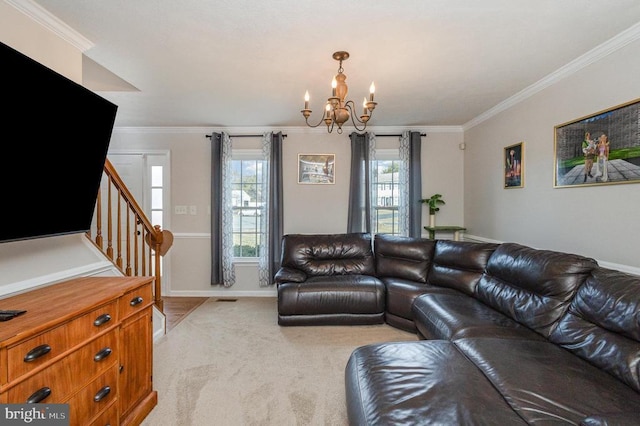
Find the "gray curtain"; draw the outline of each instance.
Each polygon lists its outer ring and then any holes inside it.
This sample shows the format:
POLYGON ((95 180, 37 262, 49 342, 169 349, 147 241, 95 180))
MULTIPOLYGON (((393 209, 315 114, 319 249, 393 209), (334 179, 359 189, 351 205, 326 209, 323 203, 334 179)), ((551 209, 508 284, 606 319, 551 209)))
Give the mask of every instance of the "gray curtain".
POLYGON ((213 132, 211 136, 211 196, 210 194, 211 203, 211 285, 217 285, 223 283, 222 234, 223 236, 222 221, 222 194, 221 190, 222 186, 222 134, 213 132))
POLYGON ((231 194, 231 186, 226 183, 231 177, 231 164, 232 142, 228 134, 224 133, 213 133, 211 136, 212 150, 211 175, 212 173, 211 198, 212 211, 211 218, 211 236, 212 250, 211 285, 221 284, 228 288, 235 284, 235 271, 233 261, 233 236, 232 232, 233 220, 231 194))
POLYGON ((360 134, 354 132, 350 134, 351 146, 351 169, 347 232, 371 232, 371 205, 370 190, 371 174, 369 146, 369 142, 370 138, 368 133, 360 134))
POLYGON ((264 135, 263 140, 263 152, 268 164, 267 213, 264 218, 267 222, 262 225, 266 231, 266 238, 264 250, 260 257, 259 276, 259 282, 260 286, 274 285, 274 276, 280 266, 281 254, 281 242, 283 235, 283 188, 282 165, 282 153, 283 137, 282 132, 274 133, 269 132, 264 135))
POLYGON ((421 137, 420 132, 412 132, 409 132, 409 140, 408 147, 409 151, 408 160, 409 188, 408 210, 409 218, 408 235, 411 237, 420 237, 422 233, 422 205, 419 200, 422 198, 422 191, 421 178, 422 174, 421 167, 421 137))

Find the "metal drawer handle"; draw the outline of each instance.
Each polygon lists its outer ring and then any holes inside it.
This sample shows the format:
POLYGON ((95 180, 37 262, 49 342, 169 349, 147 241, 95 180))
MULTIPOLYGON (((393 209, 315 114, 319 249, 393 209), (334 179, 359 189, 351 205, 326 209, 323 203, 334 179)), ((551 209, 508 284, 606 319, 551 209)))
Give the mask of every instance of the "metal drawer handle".
POLYGON ((109 386, 105 386, 99 390, 94 397, 94 402, 99 402, 103 399, 109 394, 111 390, 109 386))
POLYGON ((97 362, 101 361, 110 355, 112 352, 111 348, 107 347, 105 347, 97 353, 96 354, 94 357, 94 361, 97 362))
POLYGON ((94 320, 93 324, 97 327, 101 326, 106 323, 110 321, 113 318, 107 313, 106 313, 99 316, 94 320))
POLYGON ((51 389, 48 387, 43 387, 35 392, 27 399, 26 403, 38 403, 42 401, 48 397, 51 393, 51 389))
POLYGON ((51 347, 47 344, 43 344, 34 348, 27 353, 24 358, 24 362, 30 362, 34 361, 40 357, 45 355, 51 351, 51 347))
POLYGON ((143 298, 139 296, 138 296, 134 298, 130 301, 130 305, 132 306, 135 306, 142 303, 143 302, 143 298))

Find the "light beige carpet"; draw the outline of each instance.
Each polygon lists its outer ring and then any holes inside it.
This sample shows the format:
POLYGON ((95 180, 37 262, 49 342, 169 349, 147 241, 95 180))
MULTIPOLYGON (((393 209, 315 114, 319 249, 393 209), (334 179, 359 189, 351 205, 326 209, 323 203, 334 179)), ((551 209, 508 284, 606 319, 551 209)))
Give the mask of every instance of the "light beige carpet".
POLYGON ((310 326, 282 327, 277 325, 277 302, 275 298, 239 298, 236 302, 222 301, 212 298, 199 307, 154 345, 154 367, 153 384, 158 393, 158 404, 144 421, 143 425, 152 426, 214 425, 219 426, 264 425, 347 425, 344 382, 345 366, 352 351, 359 346, 377 342, 418 339, 415 335, 384 325, 362 326, 310 326))

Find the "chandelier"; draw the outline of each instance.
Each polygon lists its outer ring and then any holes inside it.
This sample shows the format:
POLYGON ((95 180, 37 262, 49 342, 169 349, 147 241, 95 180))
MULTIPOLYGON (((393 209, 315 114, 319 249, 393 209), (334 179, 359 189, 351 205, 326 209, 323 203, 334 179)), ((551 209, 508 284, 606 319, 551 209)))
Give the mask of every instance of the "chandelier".
POLYGON ((345 51, 333 52, 333 59, 339 61, 338 74, 333 77, 332 84, 332 95, 327 100, 325 107, 325 111, 319 122, 316 125, 310 124, 308 120, 312 111, 309 107, 309 94, 307 90, 304 99, 304 108, 301 112, 305 119, 307 126, 315 128, 324 122, 327 127, 327 130, 330 134, 336 126, 337 128, 337 133, 342 134, 342 125, 350 119, 357 131, 365 130, 368 122, 377 104, 374 100, 375 85, 372 81, 370 88, 370 93, 369 100, 365 97, 362 104, 363 110, 362 115, 358 118, 355 112, 355 103, 351 100, 345 100, 348 92, 348 87, 345 81, 347 77, 343 72, 342 61, 349 59, 349 53, 345 51))

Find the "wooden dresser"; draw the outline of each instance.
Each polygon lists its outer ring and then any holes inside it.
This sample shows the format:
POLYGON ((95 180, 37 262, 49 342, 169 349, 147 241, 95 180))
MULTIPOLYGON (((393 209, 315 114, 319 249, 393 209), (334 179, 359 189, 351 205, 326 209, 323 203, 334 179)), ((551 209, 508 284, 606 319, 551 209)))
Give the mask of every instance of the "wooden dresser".
POLYGON ((157 393, 152 387, 153 312, 152 277, 85 277, 41 288, 0 300, 0 310, 26 310, 27 312, 8 321, 0 322, 0 403, 69 403, 70 425, 139 425, 157 403, 157 393))

